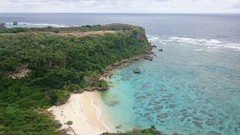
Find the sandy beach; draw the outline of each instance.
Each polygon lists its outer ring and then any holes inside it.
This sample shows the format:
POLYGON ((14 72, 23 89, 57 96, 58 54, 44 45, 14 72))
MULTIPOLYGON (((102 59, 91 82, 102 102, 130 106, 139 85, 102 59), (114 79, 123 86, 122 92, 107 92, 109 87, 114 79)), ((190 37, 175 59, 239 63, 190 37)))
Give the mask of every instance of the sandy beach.
POLYGON ((111 132, 110 128, 107 126, 101 116, 101 112, 99 108, 95 105, 98 97, 99 99, 97 91, 93 91, 95 92, 86 92, 79 94, 72 94, 68 101, 64 104, 59 106, 54 106, 48 109, 48 111, 52 112, 54 115, 56 120, 59 120, 62 125, 62 129, 68 129, 68 134, 75 135, 73 134, 80 135, 98 135, 104 132, 111 132), (73 121, 72 125, 69 125, 65 124, 69 121, 73 121))

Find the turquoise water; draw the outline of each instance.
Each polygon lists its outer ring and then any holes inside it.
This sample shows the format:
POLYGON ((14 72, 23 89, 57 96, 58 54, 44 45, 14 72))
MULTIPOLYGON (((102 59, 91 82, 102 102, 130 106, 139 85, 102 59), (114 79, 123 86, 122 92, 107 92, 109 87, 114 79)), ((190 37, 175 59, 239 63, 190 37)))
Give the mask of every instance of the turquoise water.
POLYGON ((128 130, 134 128, 145 128, 154 125, 166 134, 171 134, 174 130, 181 134, 206 135, 216 135, 220 134, 225 135, 239 135, 240 129, 240 14, 77 14, 73 13, 67 14, 63 13, 57 14, 48 14, 34 13, 30 14, 24 13, 19 14, 13 13, 0 13, 0 22, 5 22, 7 27, 14 27, 11 22, 18 21, 20 27, 37 27, 52 26, 56 27, 77 26, 91 24, 126 23, 143 26, 146 30, 146 34, 158 36, 149 36, 149 40, 159 48, 163 48, 164 52, 159 52, 155 50, 157 55, 152 62, 148 61, 139 61, 118 69, 114 71, 113 77, 109 80, 112 86, 110 90, 101 94, 104 103, 103 113, 107 113, 112 125, 117 126, 121 130, 128 130), (137 67, 141 69, 141 74, 133 74, 132 70, 137 67))
POLYGON ((135 128, 146 128, 154 125, 165 134, 170 134, 175 131, 181 134, 206 135, 239 135, 240 131, 240 48, 236 48, 236 44, 229 43, 225 43, 216 39, 203 39, 176 37, 166 37, 148 36, 149 40, 159 48, 163 48, 163 52, 159 52, 156 48, 154 51, 156 54, 153 61, 148 61, 144 60, 133 63, 115 70, 113 75, 109 80, 111 86, 110 90, 100 93, 105 104, 104 109, 108 115, 111 122, 114 126, 118 126, 118 130, 126 131, 135 128), (141 70, 141 74, 134 74, 132 70, 137 67, 141 70))

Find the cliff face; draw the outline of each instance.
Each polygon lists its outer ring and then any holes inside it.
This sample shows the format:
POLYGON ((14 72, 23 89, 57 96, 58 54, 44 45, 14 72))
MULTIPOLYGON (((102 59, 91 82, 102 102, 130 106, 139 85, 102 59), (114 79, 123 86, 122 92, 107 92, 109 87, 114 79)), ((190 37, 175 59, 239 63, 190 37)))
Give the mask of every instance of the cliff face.
POLYGON ((90 78, 98 78, 101 73, 105 70, 107 66, 123 59, 146 53, 149 49, 148 42, 143 28, 138 26, 119 24, 102 25, 65 28, 54 28, 50 27, 44 28, 24 28, 0 29, 0 117, 0 132, 7 134, 19 134, 29 132, 29 134, 57 134, 56 129, 59 125, 50 120, 46 113, 42 112, 40 108, 45 108, 54 104, 58 104, 65 101, 69 96, 69 92, 80 92, 89 87, 105 87, 107 83, 103 80, 96 80, 92 83, 86 82, 86 76, 90 78), (22 74, 24 71, 25 75, 22 74), (10 122, 15 124, 10 124, 10 122))

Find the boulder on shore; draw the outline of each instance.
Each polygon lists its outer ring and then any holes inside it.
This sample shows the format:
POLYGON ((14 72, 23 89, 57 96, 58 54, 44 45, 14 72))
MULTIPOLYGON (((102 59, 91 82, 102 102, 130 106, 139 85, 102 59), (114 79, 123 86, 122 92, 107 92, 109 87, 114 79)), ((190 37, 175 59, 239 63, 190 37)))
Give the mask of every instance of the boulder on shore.
POLYGON ((157 46, 156 45, 152 45, 153 48, 157 48, 157 46))
POLYGON ((164 51, 162 50, 164 49, 159 49, 160 52, 164 51))
POLYGON ((153 57, 149 56, 145 56, 144 59, 147 60, 152 61, 153 59, 153 57))
POLYGON ((153 60, 153 57, 149 57, 148 60, 151 61, 153 60))
POLYGON ((136 68, 132 71, 135 73, 140 73, 140 69, 138 68, 136 68))

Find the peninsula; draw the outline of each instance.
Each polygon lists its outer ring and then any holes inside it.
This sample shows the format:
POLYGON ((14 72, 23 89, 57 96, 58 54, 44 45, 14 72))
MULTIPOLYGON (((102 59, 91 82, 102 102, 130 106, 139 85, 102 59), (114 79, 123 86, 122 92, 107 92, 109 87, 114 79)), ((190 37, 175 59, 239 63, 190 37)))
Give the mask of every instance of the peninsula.
POLYGON ((145 35, 145 31, 142 27, 124 24, 110 24, 108 25, 96 25, 92 26, 88 25, 80 27, 56 28, 51 27, 41 28, 13 28, 9 29, 3 28, 0 29, 0 118, 0 134, 16 134, 20 135, 31 134, 63 134, 67 132, 66 126, 76 124, 72 121, 68 120, 64 121, 56 121, 55 117, 65 115, 60 112, 53 115, 51 111, 54 111, 54 107, 49 109, 48 108, 55 105, 64 107, 67 104, 66 108, 74 108, 76 112, 70 112, 66 114, 73 115, 82 116, 83 120, 87 120, 92 112, 93 116, 92 120, 98 122, 99 131, 92 128, 94 122, 83 123, 83 129, 89 129, 90 133, 97 134, 110 131, 103 121, 101 121, 96 113, 97 109, 92 107, 93 103, 97 101, 93 98, 94 92, 90 95, 84 91, 103 90, 108 89, 108 84, 103 77, 109 75, 111 70, 120 65, 143 57, 143 54, 149 53, 151 47, 145 35), (90 114, 80 112, 85 110, 80 110, 88 107, 90 114), (76 106, 71 106, 72 100, 77 102, 76 106), (79 100, 78 96, 82 97, 79 100))

